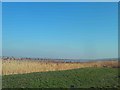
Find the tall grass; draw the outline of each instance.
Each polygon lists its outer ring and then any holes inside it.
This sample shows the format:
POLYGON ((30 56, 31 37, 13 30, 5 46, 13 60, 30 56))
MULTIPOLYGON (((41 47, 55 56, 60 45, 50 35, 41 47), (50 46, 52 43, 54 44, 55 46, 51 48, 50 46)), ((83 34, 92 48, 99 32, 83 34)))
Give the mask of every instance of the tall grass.
POLYGON ((16 74, 28 73, 35 72, 44 72, 49 71, 64 70, 73 69, 77 68, 92 67, 104 67, 102 66, 107 67, 118 67, 118 62, 116 61, 107 61, 91 62, 87 62, 77 63, 73 63, 57 62, 49 62, 45 61, 33 60, 3 60, 2 63, 2 73, 3 75, 16 74))
POLYGON ((2 74, 2 59, 0 57, 0 77, 2 74))

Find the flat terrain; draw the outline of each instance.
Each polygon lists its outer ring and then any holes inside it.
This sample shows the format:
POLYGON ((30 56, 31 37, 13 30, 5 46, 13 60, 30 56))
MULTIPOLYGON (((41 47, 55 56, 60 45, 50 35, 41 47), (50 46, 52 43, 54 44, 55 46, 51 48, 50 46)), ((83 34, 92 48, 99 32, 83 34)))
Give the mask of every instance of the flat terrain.
POLYGON ((94 68, 99 67, 119 67, 118 65, 118 61, 98 61, 94 62, 96 61, 92 62, 81 62, 77 63, 73 62, 65 63, 67 62, 52 62, 36 60, 3 60, 2 63, 2 73, 3 75, 18 74, 30 73, 35 72, 46 72, 51 71, 66 70, 81 68, 90 67, 96 67, 94 68))
POLYGON ((118 76, 118 70, 120 70, 120 69, 116 68, 109 68, 103 67, 105 68, 96 67, 92 67, 90 68, 83 68, 70 70, 56 71, 43 72, 35 73, 23 74, 7 75, 3 75, 3 88, 97 88, 95 87, 104 88, 116 88, 120 87, 120 85, 118 85, 118 78, 120 81, 120 76, 118 76))

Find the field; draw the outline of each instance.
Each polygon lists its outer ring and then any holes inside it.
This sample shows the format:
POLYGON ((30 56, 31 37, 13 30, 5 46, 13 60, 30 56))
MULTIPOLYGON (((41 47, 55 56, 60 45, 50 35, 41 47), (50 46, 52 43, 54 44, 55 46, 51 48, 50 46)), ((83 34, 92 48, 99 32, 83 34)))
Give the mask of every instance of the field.
POLYGON ((118 76, 118 68, 108 68, 98 67, 96 68, 92 67, 90 68, 84 68, 69 70, 58 71, 40 72, 25 74, 6 75, 3 76, 3 88, 116 88, 120 87, 120 85, 118 85, 118 79, 120 79, 120 76, 118 76))
POLYGON ((2 75, 3 73, 2 82, 2 87, 5 88, 98 88, 96 87, 103 88, 116 88, 120 87, 118 84, 118 79, 120 79, 120 77, 118 74, 118 70, 120 70, 119 66, 118 61, 100 61, 82 62, 77 63, 75 62, 67 62, 69 63, 63 62, 46 61, 36 60, 3 60, 2 63, 2 75))
POLYGON ((35 72, 45 72, 50 71, 65 70, 74 69, 78 68, 93 67, 114 67, 114 68, 116 67, 120 67, 120 66, 118 66, 118 61, 100 61, 94 62, 96 61, 92 62, 82 62, 78 63, 70 62, 69 63, 63 62, 52 62, 36 60, 3 60, 2 63, 2 73, 3 75, 18 74, 30 73, 35 72))

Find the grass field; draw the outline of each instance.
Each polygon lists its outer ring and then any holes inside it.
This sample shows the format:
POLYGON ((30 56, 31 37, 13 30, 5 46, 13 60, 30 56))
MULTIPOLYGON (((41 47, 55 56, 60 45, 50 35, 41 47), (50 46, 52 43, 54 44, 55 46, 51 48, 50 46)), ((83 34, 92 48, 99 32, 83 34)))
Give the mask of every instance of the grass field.
POLYGON ((63 70, 74 69, 78 68, 91 67, 101 67, 105 66, 110 67, 118 67, 118 61, 105 61, 89 62, 73 63, 72 62, 68 63, 62 62, 49 62, 45 61, 33 60, 3 60, 2 63, 2 73, 3 75, 18 74, 28 73, 37 72, 43 72, 52 71, 63 70))
POLYGON ((120 79, 120 76, 118 76, 118 68, 103 68, 97 67, 99 68, 90 67, 92 68, 83 68, 70 70, 56 71, 43 72, 35 73, 23 74, 7 75, 3 75, 3 84, 3 88, 72 88, 98 88, 96 87, 103 88, 116 88, 120 87, 120 85, 118 85, 118 79, 120 79))

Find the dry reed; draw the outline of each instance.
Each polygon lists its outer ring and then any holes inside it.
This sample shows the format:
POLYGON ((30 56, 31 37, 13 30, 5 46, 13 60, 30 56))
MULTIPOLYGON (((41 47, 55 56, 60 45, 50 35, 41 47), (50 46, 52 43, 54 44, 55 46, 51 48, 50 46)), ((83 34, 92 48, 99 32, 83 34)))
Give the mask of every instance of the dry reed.
POLYGON ((21 74, 25 73, 38 72, 54 71, 59 70, 65 70, 78 68, 91 67, 119 67, 118 65, 118 61, 103 61, 93 62, 89 62, 73 63, 57 62, 49 62, 45 61, 31 60, 3 60, 2 63, 2 73, 3 75, 16 74, 21 74))

